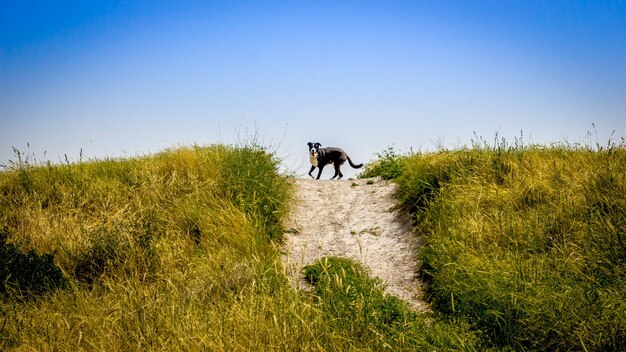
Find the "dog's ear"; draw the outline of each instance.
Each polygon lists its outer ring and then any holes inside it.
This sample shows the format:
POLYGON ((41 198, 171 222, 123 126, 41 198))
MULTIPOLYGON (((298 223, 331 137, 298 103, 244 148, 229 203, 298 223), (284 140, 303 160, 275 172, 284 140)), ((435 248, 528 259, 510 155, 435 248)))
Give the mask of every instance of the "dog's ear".
POLYGON ((313 147, 313 143, 312 142, 308 142, 307 144, 311 149, 313 147))

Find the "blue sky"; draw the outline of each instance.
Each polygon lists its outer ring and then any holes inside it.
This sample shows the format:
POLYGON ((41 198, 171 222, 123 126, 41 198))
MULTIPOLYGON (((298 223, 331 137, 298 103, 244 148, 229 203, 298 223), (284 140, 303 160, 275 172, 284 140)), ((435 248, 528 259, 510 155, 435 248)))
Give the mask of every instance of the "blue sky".
POLYGON ((606 143, 612 134, 617 140, 626 135, 626 1, 533 0, 517 1, 186 1, 0 1, 0 164, 14 158, 12 146, 53 162, 78 159, 81 148, 85 158, 123 157, 157 152, 166 148, 192 144, 233 143, 256 134, 258 141, 277 150, 287 169, 301 174, 308 170, 306 141, 345 148, 355 162, 368 162, 389 145, 399 150, 434 150, 439 145, 451 148, 469 143, 476 134, 492 141, 496 134, 511 140, 522 135, 526 143, 606 143))

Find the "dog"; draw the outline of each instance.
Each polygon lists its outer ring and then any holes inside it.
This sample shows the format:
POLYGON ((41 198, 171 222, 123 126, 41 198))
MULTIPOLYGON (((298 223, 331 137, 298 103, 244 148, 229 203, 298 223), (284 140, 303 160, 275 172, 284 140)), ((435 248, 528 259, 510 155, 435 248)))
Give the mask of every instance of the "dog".
POLYGON ((320 143, 316 143, 308 142, 309 155, 310 161, 312 165, 308 175, 314 178, 312 174, 316 167, 319 169, 316 179, 320 179, 323 168, 327 165, 332 163, 334 165, 335 173, 331 180, 335 179, 337 176, 339 181, 343 176, 340 170, 341 165, 347 160, 349 162, 350 166, 356 169, 360 168, 364 165, 362 164, 355 165, 343 149, 334 147, 330 147, 322 148, 320 143))

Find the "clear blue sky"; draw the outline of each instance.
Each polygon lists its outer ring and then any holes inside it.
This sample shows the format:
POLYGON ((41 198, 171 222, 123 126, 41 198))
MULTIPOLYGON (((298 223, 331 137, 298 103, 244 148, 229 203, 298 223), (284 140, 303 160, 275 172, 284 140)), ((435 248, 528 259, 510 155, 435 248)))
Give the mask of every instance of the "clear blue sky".
POLYGON ((438 145, 453 147, 469 143, 475 134, 492 141, 496 133, 511 140, 523 133, 526 143, 607 142, 613 130, 615 140, 626 135, 626 1, 531 0, 447 1, 94 1, 0 1, 0 165, 13 157, 12 146, 58 163, 66 155, 76 161, 82 147, 84 158, 120 157, 153 153, 176 145, 231 143, 255 134, 264 145, 278 148, 287 168, 300 174, 308 170, 306 141, 320 141, 323 145, 344 147, 355 162, 367 162, 386 147, 394 145, 398 150, 433 150, 438 145))

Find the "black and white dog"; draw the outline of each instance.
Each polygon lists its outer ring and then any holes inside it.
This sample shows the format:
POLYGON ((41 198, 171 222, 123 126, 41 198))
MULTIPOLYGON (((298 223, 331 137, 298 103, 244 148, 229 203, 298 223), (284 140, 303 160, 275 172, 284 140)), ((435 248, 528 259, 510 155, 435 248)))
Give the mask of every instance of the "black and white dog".
POLYGON ((316 143, 308 142, 309 153, 310 161, 312 165, 308 174, 313 178, 312 173, 317 166, 319 169, 316 179, 320 179, 323 168, 327 165, 332 163, 334 165, 335 173, 331 179, 335 179, 338 175, 338 179, 342 179, 343 175, 340 170, 340 166, 347 160, 352 168, 360 168, 364 165, 362 164, 355 165, 344 150, 340 148, 332 147, 321 148, 321 143, 316 143))

